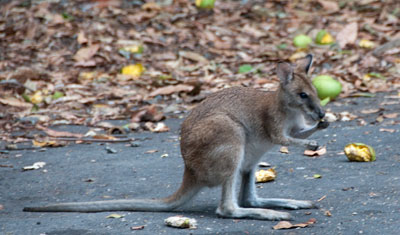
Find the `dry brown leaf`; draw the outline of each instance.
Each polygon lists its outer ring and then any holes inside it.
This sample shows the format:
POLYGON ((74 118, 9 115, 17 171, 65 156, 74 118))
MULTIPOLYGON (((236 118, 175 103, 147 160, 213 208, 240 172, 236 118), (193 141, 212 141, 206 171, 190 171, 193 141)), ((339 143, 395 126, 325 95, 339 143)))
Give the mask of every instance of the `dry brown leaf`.
POLYGON ((338 3, 335 1, 319 0, 317 1, 321 4, 324 9, 330 12, 335 12, 340 10, 338 3))
POLYGON ((159 88, 150 93, 149 96, 152 97, 159 95, 169 95, 174 93, 183 92, 189 92, 193 90, 194 88, 194 87, 190 85, 180 84, 178 85, 172 85, 159 88))
POLYGON ((167 127, 165 124, 166 123, 160 122, 156 123, 156 124, 152 122, 146 122, 145 125, 146 128, 152 132, 160 133, 161 132, 165 132, 169 131, 168 125, 167 127))
POLYGON ((381 132, 386 132, 393 133, 397 131, 395 129, 381 128, 378 130, 381 132))
POLYGON ((304 155, 313 157, 314 156, 321 156, 325 154, 326 154, 327 150, 325 146, 323 147, 322 148, 315 151, 311 150, 306 150, 304 151, 304 155))
POLYGON ((32 108, 33 105, 30 103, 26 103, 28 102, 21 101, 15 98, 11 98, 12 97, 8 98, 0 98, 0 103, 7 105, 8 105, 21 108, 32 108))
POLYGON ((399 114, 400 113, 391 113, 389 114, 383 114, 383 117, 386 118, 390 119, 395 118, 397 118, 399 114))
POLYGON ((79 44, 84 44, 88 42, 88 40, 85 35, 84 31, 80 31, 77 36, 77 40, 79 44))
POLYGON ((96 54, 100 47, 100 45, 98 44, 93 44, 93 45, 79 49, 76 53, 73 58, 79 63, 86 62, 90 59, 96 54))
POLYGON ((308 222, 303 223, 293 224, 287 221, 280 221, 277 225, 273 226, 274 231, 275 230, 284 229, 303 228, 315 223, 316 221, 316 219, 314 218, 312 218, 307 221, 308 222))
POLYGON ((354 44, 357 38, 358 32, 358 26, 357 22, 353 22, 349 24, 348 24, 338 33, 336 37, 339 44, 341 48, 343 48, 348 44, 354 44))
POLYGON ((78 133, 74 133, 63 131, 56 131, 39 125, 38 124, 37 128, 45 132, 48 136, 55 137, 70 137, 81 138, 85 135, 78 133))
POLYGON ((139 226, 133 226, 129 229, 134 230, 142 230, 146 227, 143 225, 139 226))
POLYGON ((206 58, 199 54, 194 52, 184 51, 180 51, 179 54, 181 57, 195 61, 199 63, 206 64, 209 62, 206 58))
POLYGON ((148 154, 155 153, 159 151, 157 150, 149 150, 144 153, 148 154))
POLYGON ((97 134, 91 137, 94 139, 98 139, 107 140, 116 140, 117 138, 113 136, 104 134, 97 134))
POLYGON ((362 110, 361 113, 365 114, 369 114, 376 113, 382 111, 382 109, 380 108, 376 108, 378 109, 370 109, 362 110))
POLYGON ((37 147, 61 147, 66 145, 66 142, 62 142, 55 140, 49 140, 47 139, 41 140, 37 139, 39 140, 32 140, 33 145, 37 147))

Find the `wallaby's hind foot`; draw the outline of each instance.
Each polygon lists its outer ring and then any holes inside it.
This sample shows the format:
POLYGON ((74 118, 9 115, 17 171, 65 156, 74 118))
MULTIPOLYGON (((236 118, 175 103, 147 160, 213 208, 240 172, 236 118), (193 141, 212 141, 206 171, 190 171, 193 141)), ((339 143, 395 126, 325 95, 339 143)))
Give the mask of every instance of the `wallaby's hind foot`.
POLYGON ((218 208, 216 212, 218 216, 226 218, 247 218, 251 219, 268 220, 291 220, 292 216, 288 213, 286 212, 282 212, 268 209, 252 208, 242 208, 238 207, 228 208, 224 208, 220 206, 218 208))
POLYGON ((312 201, 300 200, 287 199, 273 198, 258 198, 251 201, 246 201, 243 205, 244 207, 261 208, 275 208, 294 209, 292 210, 299 209, 305 209, 316 208, 316 206, 312 201))

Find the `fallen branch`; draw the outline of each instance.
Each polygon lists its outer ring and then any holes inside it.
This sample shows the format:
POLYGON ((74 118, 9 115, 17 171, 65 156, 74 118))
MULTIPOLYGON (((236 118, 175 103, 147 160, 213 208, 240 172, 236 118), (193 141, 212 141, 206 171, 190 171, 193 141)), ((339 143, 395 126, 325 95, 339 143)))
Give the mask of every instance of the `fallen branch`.
POLYGON ((130 142, 135 140, 134 138, 130 138, 114 139, 102 139, 84 138, 83 138, 65 137, 51 137, 49 138, 53 140, 64 141, 75 141, 92 142, 102 142, 115 143, 126 142, 130 142))

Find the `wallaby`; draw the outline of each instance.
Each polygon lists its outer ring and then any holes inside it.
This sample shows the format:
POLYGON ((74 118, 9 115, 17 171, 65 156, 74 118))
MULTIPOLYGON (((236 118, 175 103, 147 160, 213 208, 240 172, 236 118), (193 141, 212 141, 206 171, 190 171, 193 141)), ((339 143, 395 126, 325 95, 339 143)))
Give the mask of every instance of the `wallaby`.
POLYGON ((244 218, 273 220, 290 219, 290 213, 276 211, 263 208, 278 207, 292 209, 313 208, 314 204, 310 201, 303 201, 288 199, 271 199, 257 198, 255 190, 255 172, 260 158, 275 145, 296 145, 316 150, 319 146, 315 140, 304 140, 317 130, 326 128, 329 123, 321 121, 324 116, 324 112, 320 104, 316 91, 307 75, 313 60, 312 55, 308 55, 295 65, 285 62, 278 63, 276 71, 280 81, 280 87, 275 91, 266 92, 250 88, 238 87, 225 89, 211 95, 195 108, 191 112, 183 123, 181 129, 181 151, 185 166, 182 183, 179 189, 171 196, 161 199, 135 199, 53 204, 41 207, 26 207, 23 211, 40 212, 90 212, 113 211, 170 211, 182 205, 192 199, 203 187, 213 187, 222 185, 222 197, 216 212, 220 217, 235 218, 244 218), (236 184, 241 178, 241 184, 239 195, 235 189, 236 184))

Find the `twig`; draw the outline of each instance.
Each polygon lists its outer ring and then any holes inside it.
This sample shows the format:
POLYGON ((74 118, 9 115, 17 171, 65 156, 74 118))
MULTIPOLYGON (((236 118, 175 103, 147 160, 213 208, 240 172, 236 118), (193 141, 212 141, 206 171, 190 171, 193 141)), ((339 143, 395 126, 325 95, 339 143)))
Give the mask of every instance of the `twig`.
POLYGON ((84 138, 64 137, 50 137, 50 139, 62 141, 75 141, 92 142, 107 142, 112 143, 127 142, 134 141, 134 138, 113 139, 102 139, 84 138))

